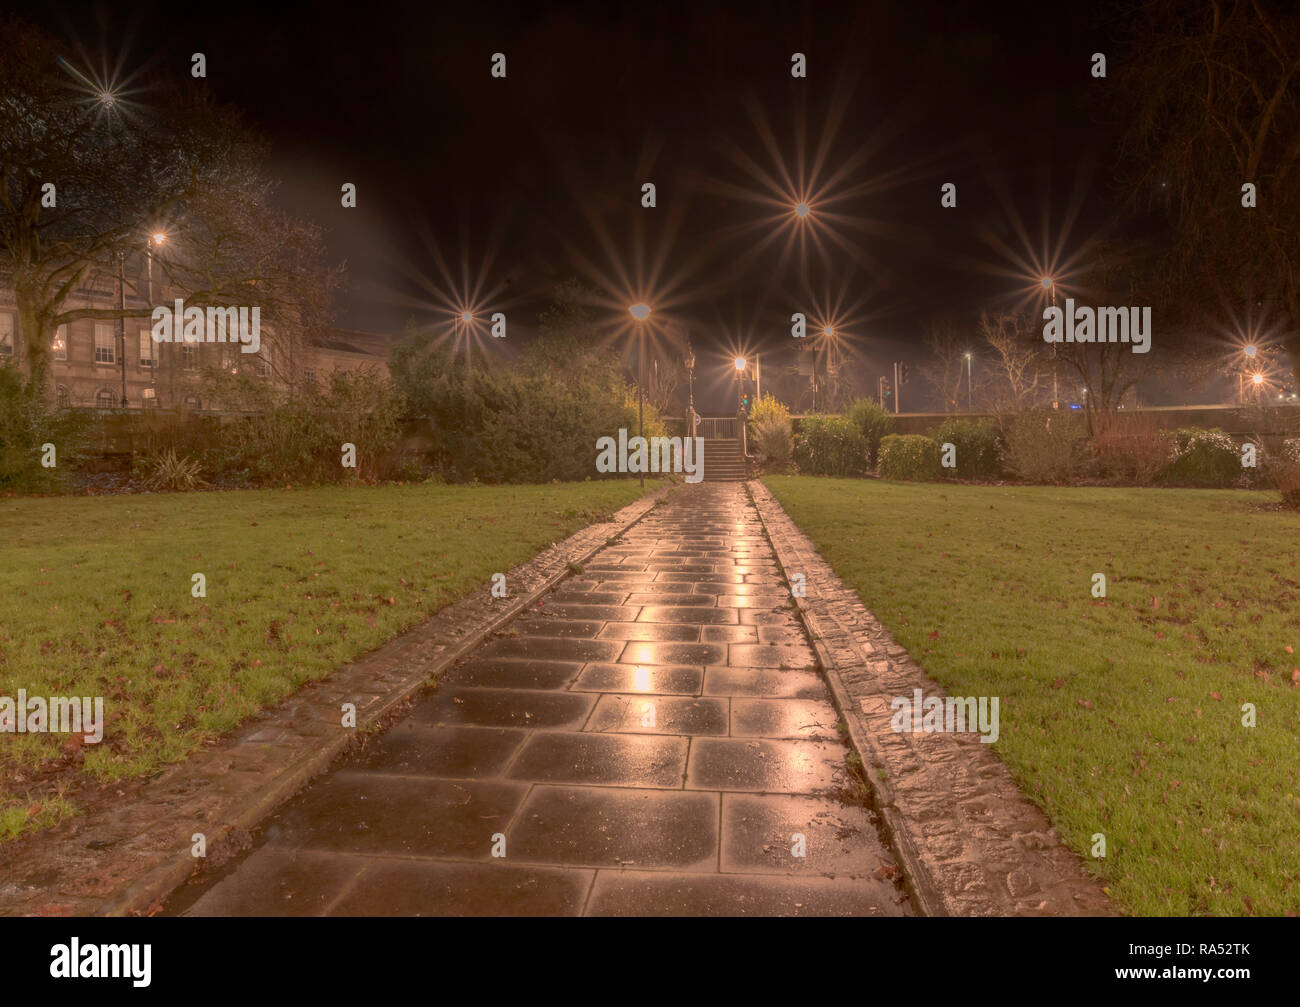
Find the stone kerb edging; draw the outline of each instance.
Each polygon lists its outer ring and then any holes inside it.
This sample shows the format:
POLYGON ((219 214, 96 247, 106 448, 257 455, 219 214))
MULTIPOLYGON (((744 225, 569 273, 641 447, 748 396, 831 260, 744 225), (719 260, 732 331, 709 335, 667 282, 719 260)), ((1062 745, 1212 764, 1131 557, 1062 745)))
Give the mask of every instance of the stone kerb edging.
POLYGON ((219 863, 228 840, 245 833, 327 767, 360 733, 381 724, 388 713, 569 575, 571 564, 581 564, 642 518, 669 491, 667 487, 627 505, 606 521, 588 526, 507 572, 511 598, 492 599, 489 584, 438 612, 427 621, 316 682, 308 684, 216 745, 199 751, 149 780, 117 785, 123 800, 0 849, 0 915, 127 915, 147 913, 195 872, 197 862, 191 852, 193 833, 205 834, 209 863, 219 863), (340 728, 342 703, 356 704, 357 728, 340 728))
POLYGON ((805 597, 794 598, 878 803, 878 810, 919 910, 923 915, 1115 915, 1115 909, 1074 853, 1065 848, 1044 813, 1020 791, 1000 757, 974 733, 896 733, 891 727, 893 697, 913 697, 916 688, 926 697, 946 695, 870 613, 824 561, 764 485, 754 480, 747 485, 786 578, 802 572, 806 583, 805 597))

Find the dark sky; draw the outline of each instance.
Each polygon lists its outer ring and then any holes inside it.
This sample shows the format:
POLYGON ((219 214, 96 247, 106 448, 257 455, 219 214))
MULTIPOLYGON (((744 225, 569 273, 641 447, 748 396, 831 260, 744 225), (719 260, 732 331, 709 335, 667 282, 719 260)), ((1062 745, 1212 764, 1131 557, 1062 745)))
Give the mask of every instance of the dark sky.
POLYGON ((664 252, 665 275, 681 280, 674 309, 702 351, 740 332, 752 347, 788 346, 790 311, 837 299, 866 369, 884 374, 891 359, 920 357, 915 347, 937 315, 969 326, 980 307, 1016 294, 1016 282, 981 270, 990 230, 1014 241, 1001 190, 1035 239, 1045 222, 1059 229, 1072 192, 1085 196, 1072 239, 1087 237, 1111 217, 1110 140, 1095 119, 1108 83, 1089 76, 1090 54, 1113 45, 1090 5, 1045 3, 697 3, 679 7, 643 3, 471 4, 295 3, 190 5, 171 2, 77 6, 46 0, 26 12, 50 30, 133 70, 188 75, 191 52, 206 54, 209 86, 270 138, 282 205, 325 226, 332 255, 347 262, 350 287, 340 311, 341 325, 397 332, 408 317, 432 318, 432 300, 404 278, 412 272, 442 284, 429 247, 434 240, 453 264, 467 255, 473 275, 494 250, 486 277, 525 336, 554 281, 580 272, 574 248, 604 269, 611 259, 596 237, 604 227, 623 261, 664 252), (797 255, 780 271, 780 241, 753 258, 769 210, 725 196, 719 186, 757 187, 727 153, 727 144, 774 168, 743 102, 757 106, 791 167, 801 130, 810 154, 832 133, 825 121, 839 94, 843 115, 828 149, 825 176, 865 148, 865 157, 844 183, 863 190, 834 207, 852 222, 837 229, 852 247, 797 255), (958 183, 958 208, 940 209, 939 185, 958 183), (807 53, 808 79, 790 78, 790 55, 807 53), (358 185, 357 209, 338 205, 343 181, 358 185), (640 208, 643 181, 658 186, 658 207, 640 208), (507 56, 507 79, 489 76, 491 53, 507 56))

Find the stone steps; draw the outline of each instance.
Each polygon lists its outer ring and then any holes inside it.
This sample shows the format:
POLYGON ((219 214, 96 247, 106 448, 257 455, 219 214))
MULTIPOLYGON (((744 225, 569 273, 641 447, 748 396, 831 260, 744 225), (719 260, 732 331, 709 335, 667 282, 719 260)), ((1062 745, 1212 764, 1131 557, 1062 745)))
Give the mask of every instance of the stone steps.
POLYGON ((709 438, 703 440, 703 478, 705 482, 731 482, 744 481, 747 476, 746 462, 741 450, 740 441, 730 438, 709 438))

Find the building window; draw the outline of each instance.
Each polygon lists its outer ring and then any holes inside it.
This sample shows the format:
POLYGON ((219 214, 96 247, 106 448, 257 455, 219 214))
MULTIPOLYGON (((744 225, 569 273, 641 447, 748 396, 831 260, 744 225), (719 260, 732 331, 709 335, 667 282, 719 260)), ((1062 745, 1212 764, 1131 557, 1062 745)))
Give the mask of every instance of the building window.
POLYGON ((96 323, 94 329, 94 337, 95 343, 94 360, 98 363, 115 363, 115 352, 113 326, 109 324, 96 323))
POLYGON ((13 314, 0 312, 0 356, 9 357, 13 356, 14 350, 15 317, 13 314))
POLYGON ((259 357, 256 361, 256 373, 258 377, 267 377, 270 372, 267 362, 259 357))
POLYGON ((307 367, 303 369, 303 381, 307 384, 314 385, 316 381, 316 372, 314 368, 307 367))
POLYGON ((181 345, 182 355, 183 369, 189 371, 193 371, 197 369, 197 347, 189 345, 181 345))
POLYGON ((70 407, 70 396, 69 389, 65 386, 59 385, 56 389, 56 406, 61 409, 70 407))
POLYGON ((157 399, 155 389, 151 387, 145 387, 141 392, 142 406, 146 408, 157 406, 157 399))
POLYGON ((55 360, 65 361, 68 359, 67 336, 68 326, 65 324, 57 326, 51 349, 55 360))
POLYGON ((114 398, 113 393, 106 389, 100 389, 96 396, 96 408, 101 410, 106 409, 112 409, 114 405, 114 398))
POLYGON ((199 398, 195 396, 187 396, 184 400, 185 407, 193 411, 199 411, 201 408, 201 402, 199 398))
POLYGON ((141 367, 153 367, 155 362, 154 353, 154 343, 149 329, 139 329, 139 362, 141 367))

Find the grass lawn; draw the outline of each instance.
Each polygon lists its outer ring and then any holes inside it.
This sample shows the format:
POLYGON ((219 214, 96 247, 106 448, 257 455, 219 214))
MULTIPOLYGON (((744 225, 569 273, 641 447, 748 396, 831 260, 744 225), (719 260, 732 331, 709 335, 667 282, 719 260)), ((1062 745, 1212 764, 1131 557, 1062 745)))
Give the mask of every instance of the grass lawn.
MULTIPOLYGON (((0 695, 103 697, 107 727, 102 743, 85 747, 84 771, 100 781, 149 774, 313 680, 398 634, 535 553, 639 497, 634 479, 534 486, 479 487, 415 485, 111 496, 0 499, 0 695), (192 574, 206 576, 206 598, 191 597, 192 574)), ((67 735, 0 733, 0 840, 55 820, 70 809, 57 795, 28 798, 28 785, 66 758, 67 735)))
POLYGON ((1104 488, 994 487, 772 476, 766 484, 834 569, 931 675, 955 695, 1000 696, 1000 754, 1024 789, 1047 811, 1067 844, 1086 858, 1118 904, 1136 915, 1300 914, 1300 515, 1269 510, 1274 493, 1104 488), (1106 835, 1106 860, 1090 857, 1093 833, 1106 835), (1107 597, 1092 597, 1093 573, 1106 575, 1107 597), (1243 703, 1256 709, 1257 727, 1243 727, 1243 703))

